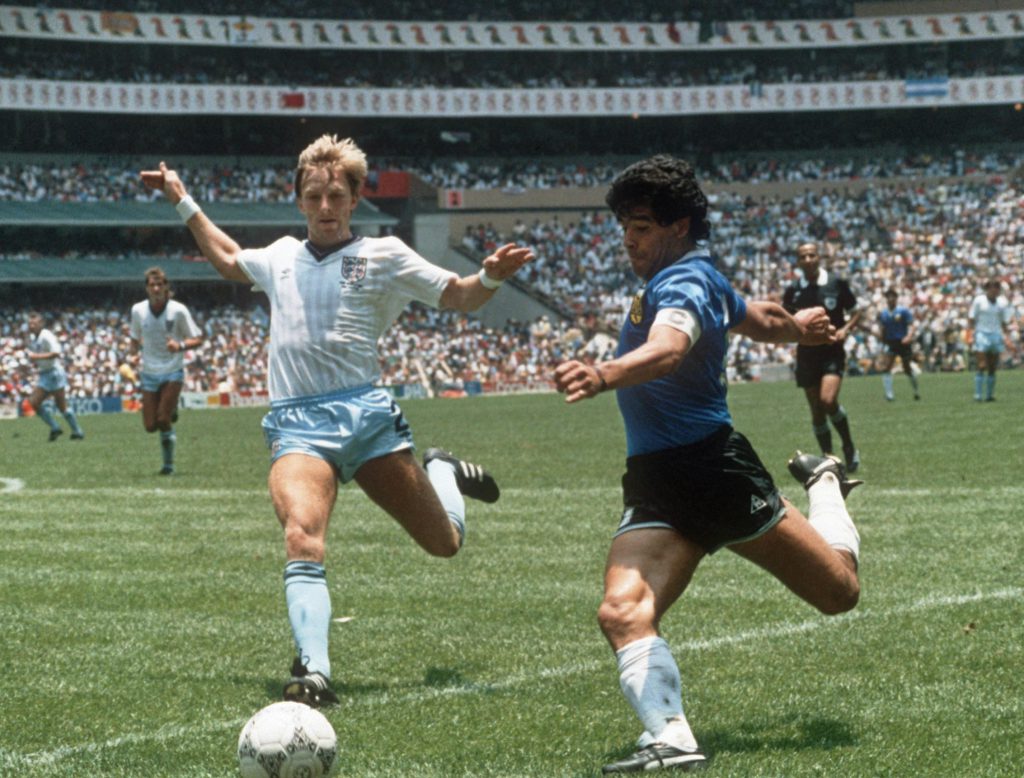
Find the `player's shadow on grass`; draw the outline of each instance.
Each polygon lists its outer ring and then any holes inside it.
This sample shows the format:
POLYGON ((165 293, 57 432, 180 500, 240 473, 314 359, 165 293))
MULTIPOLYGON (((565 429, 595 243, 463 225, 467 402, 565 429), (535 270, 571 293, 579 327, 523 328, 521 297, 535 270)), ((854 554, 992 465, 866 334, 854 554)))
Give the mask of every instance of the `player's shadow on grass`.
POLYGON ((699 734, 701 745, 708 753, 753 752, 765 750, 796 751, 811 749, 831 749, 857 745, 858 739, 846 722, 826 717, 790 714, 785 716, 737 723, 726 729, 706 731, 699 734))
MULTIPOLYGON (((397 686, 385 683, 366 683, 358 684, 337 680, 332 682, 333 689, 339 696, 355 697, 413 689, 414 688, 443 689, 463 689, 486 693, 492 690, 488 684, 479 684, 465 678, 459 670, 452 668, 429 667, 425 672, 422 682, 397 686)), ((279 697, 284 684, 282 680, 268 680, 265 684, 266 691, 272 697, 279 697)))
MULTIPOLYGON (((808 717, 792 714, 781 718, 742 722, 723 730, 699 731, 698 736, 701 748, 712 763, 716 755, 735 753, 767 751, 799 751, 811 749, 821 749, 825 750, 856 745, 858 741, 847 723, 838 720, 821 717, 808 717)), ((635 741, 631 741, 618 751, 605 753, 604 762, 609 763, 631 755, 636 749, 635 741)))

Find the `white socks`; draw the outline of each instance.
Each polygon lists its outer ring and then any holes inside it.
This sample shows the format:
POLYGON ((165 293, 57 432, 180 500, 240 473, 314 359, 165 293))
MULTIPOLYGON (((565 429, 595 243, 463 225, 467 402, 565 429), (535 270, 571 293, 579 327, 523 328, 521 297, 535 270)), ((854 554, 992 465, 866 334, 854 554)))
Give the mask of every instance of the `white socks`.
POLYGON ((833 548, 850 552, 858 561, 860 540, 859 535, 848 513, 841 493, 838 479, 831 473, 825 473, 807 490, 810 504, 808 519, 810 524, 825 540, 833 548))
POLYGON ((650 738, 686 751, 695 751, 698 746, 682 709, 681 696, 681 681, 678 668, 666 642, 660 636, 641 639, 628 644, 616 652, 622 691, 642 722, 646 731, 640 740, 650 738))

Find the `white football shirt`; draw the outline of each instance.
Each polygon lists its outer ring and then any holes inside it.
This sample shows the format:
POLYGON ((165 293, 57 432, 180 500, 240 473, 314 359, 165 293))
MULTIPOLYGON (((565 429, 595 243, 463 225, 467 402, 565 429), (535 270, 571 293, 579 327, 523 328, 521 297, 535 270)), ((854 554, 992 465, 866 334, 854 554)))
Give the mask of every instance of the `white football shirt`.
POLYGON ((982 293, 977 295, 972 302, 969 313, 969 319, 975 323, 976 330, 984 333, 1001 335, 1003 330, 1002 325, 1011 321, 1012 315, 1012 309, 1005 297, 1001 295, 997 297, 995 302, 989 300, 986 294, 982 293))
POLYGON ((142 363, 142 370, 148 373, 161 374, 175 372, 184 368, 184 355, 182 351, 172 352, 167 349, 167 338, 179 341, 199 336, 201 332, 186 306, 174 300, 169 300, 160 315, 153 315, 148 299, 134 305, 131 311, 130 337, 141 343, 142 363))
MULTIPOLYGON (((35 338, 30 341, 28 350, 34 353, 42 353, 57 352, 59 355, 62 351, 61 344, 53 332, 44 327, 35 338)), ((58 357, 40 360, 36 360, 35 364, 39 373, 50 371, 54 369, 58 366, 58 357)))
POLYGON ((379 376, 378 340, 411 300, 438 308, 443 291, 456 275, 429 262, 396 237, 358 237, 318 261, 303 242, 287 235, 264 248, 243 250, 238 257, 239 265, 254 284, 268 295, 271 311, 268 384, 271 401, 313 396, 370 384, 379 376))

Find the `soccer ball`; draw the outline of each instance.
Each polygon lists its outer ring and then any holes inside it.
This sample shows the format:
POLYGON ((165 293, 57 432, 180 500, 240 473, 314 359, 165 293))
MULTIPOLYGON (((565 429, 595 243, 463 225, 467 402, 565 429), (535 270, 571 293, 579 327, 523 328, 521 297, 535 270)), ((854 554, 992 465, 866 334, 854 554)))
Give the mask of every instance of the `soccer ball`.
POLYGON ((287 701, 272 704, 256 712, 242 729, 238 743, 238 757, 242 778, 322 778, 331 774, 337 755, 337 737, 329 721, 318 711, 302 703, 287 701))

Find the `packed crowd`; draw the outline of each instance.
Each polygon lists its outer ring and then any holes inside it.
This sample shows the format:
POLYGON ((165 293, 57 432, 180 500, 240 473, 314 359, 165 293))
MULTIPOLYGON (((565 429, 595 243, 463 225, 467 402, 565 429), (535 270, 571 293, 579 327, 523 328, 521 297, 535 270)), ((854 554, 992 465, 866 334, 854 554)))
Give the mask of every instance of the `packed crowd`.
MULTIPOLYGON (((778 300, 794 278, 794 247, 810 238, 822 242, 829 266, 849 278, 865 312, 864 326, 846 341, 851 372, 869 372, 881 346, 874 326, 886 289, 895 287, 915 315, 918 348, 923 369, 956 371, 969 368, 969 303, 992 274, 1003 280, 1003 292, 1019 313, 1024 310, 1024 197, 1017 181, 994 178, 985 183, 961 183, 928 188, 910 184, 870 188, 858 196, 807 193, 790 201, 718 195, 712 201, 712 248, 734 285, 747 297, 778 300)), ((546 386, 551 366, 571 356, 600 360, 614 348, 615 333, 638 286, 622 257, 618 224, 608 214, 597 212, 574 222, 519 222, 511 235, 502 235, 485 225, 467 232, 463 248, 482 254, 508 238, 532 246, 537 257, 516 280, 565 315, 492 329, 464 316, 412 307, 381 343, 381 383, 389 385, 414 385, 433 392, 462 389, 472 381, 489 388, 546 386)), ((267 319, 261 308, 217 307, 193 311, 207 339, 189 354, 185 389, 193 391, 263 391, 267 319)), ((116 370, 128 352, 127 321, 121 310, 69 308, 56 312, 50 325, 64 342, 72 395, 87 396, 133 392, 116 370)), ((0 400, 20 396, 33 380, 23 352, 28 311, 11 309, 0 314, 0 400)), ((736 337, 730 347, 727 371, 731 380, 757 379, 768 365, 789 365, 794 357, 791 347, 758 344, 736 337)), ((1022 361, 1021 318, 1016 316, 1009 335, 1015 346, 1003 355, 1008 366, 1022 361)))
POLYGON ((729 54, 718 52, 692 53, 685 57, 628 52, 575 55, 558 52, 450 52, 406 54, 369 53, 353 59, 340 71, 332 65, 337 54, 330 50, 266 50, 257 69, 231 49, 173 49, 159 59, 118 46, 116 52, 97 51, 95 44, 63 45, 58 49, 29 40, 6 41, 0 61, 0 77, 127 83, 243 84, 362 88, 474 88, 479 89, 637 87, 680 87, 714 85, 896 80, 933 77, 974 77, 1019 74, 1024 48, 1020 40, 963 44, 953 47, 881 47, 834 50, 729 54))
MULTIPOLYGON (((788 181, 836 181, 898 177, 988 175, 1008 174, 1024 162, 1024 152, 1014 148, 984 151, 956 149, 938 151, 877 152, 870 155, 805 156, 793 159, 763 155, 712 160, 705 166, 698 165, 698 176, 709 184, 738 182, 757 183, 788 181)), ((590 162, 535 159, 527 161, 461 158, 422 160, 400 158, 379 160, 371 165, 370 180, 382 171, 395 170, 411 173, 434 187, 452 189, 494 189, 520 191, 539 189, 606 186, 622 167, 622 161, 596 160, 590 162)), ((92 158, 83 161, 43 163, 0 158, 0 201, 45 202, 153 201, 161 196, 142 187, 137 171, 147 162, 139 160, 92 158)), ((200 202, 279 202, 293 200, 293 166, 282 162, 205 163, 200 161, 175 163, 200 202)))
MULTIPOLYGON (((925 363, 930 369, 957 370, 967 367, 968 306, 988 275, 1002 278, 1006 293, 1018 311, 1024 312, 1024 194, 1018 181, 996 177, 984 183, 964 182, 927 188, 913 183, 869 188, 859 195, 842 195, 837 192, 807 193, 790 200, 744 198, 723 193, 712 197, 712 247, 733 283, 748 297, 780 300, 784 287, 794 279, 793 261, 796 245, 811 238, 827 245, 830 265, 850 279, 872 321, 883 303, 883 291, 890 286, 898 288, 914 312, 925 363)), ((572 322, 585 312, 597 316, 597 330, 613 332, 627 310, 635 283, 620 259, 618 225, 605 213, 597 213, 568 224, 555 219, 528 226, 521 222, 506 236, 486 225, 467 230, 462 247, 480 256, 507 240, 519 240, 533 247, 538 259, 522 272, 520 280, 572 322)), ((761 365, 791 362, 790 348, 742 342, 734 343, 732 368, 735 376, 753 376, 761 365)), ((868 371, 879 344, 875 334, 866 328, 847 342, 853 368, 868 371)), ((1020 344, 1020 322, 1013 324, 1012 339, 1020 344)), ((1006 355, 1010 361, 1020 360, 1020 348, 1006 355)))

